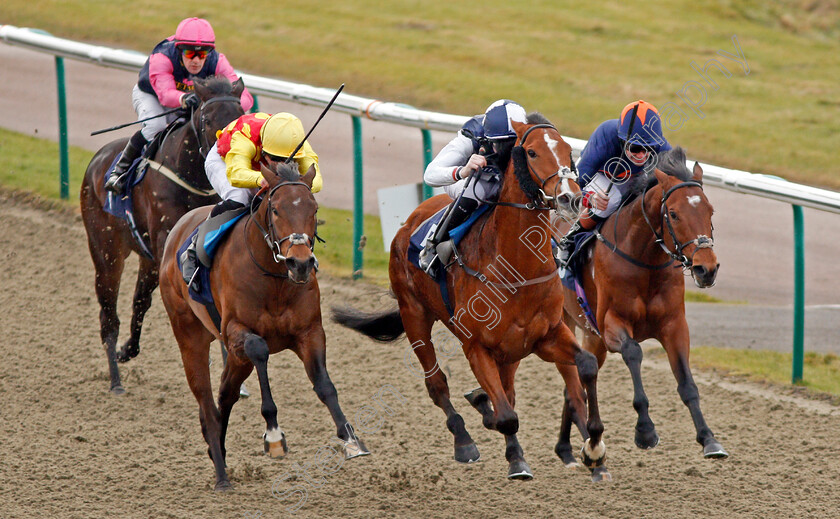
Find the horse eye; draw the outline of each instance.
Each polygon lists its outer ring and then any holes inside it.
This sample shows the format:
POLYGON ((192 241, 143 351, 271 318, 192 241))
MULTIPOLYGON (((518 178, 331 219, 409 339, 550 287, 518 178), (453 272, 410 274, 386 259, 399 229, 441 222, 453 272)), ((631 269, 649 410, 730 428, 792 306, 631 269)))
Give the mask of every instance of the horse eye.
POLYGON ((534 150, 530 149, 527 152, 529 157, 534 158, 538 155, 536 153, 534 150))
POLYGON ((275 216, 279 215, 278 211, 276 209, 272 208, 272 212, 275 216))
POLYGON ((669 210, 669 214, 670 218, 674 220, 678 220, 679 219, 678 216, 675 211, 671 210, 669 210))

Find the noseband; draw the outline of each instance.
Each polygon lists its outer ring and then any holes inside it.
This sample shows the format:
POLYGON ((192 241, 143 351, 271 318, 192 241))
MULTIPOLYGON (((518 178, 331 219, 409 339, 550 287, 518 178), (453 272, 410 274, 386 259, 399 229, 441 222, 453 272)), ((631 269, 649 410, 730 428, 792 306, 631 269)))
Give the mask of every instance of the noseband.
POLYGON ((674 244, 674 251, 670 250, 664 243, 664 237, 653 226, 648 217, 645 206, 645 196, 647 188, 643 194, 641 202, 642 206, 642 213, 648 225, 656 238, 656 242, 670 258, 682 264, 684 269, 688 269, 692 266, 694 255, 701 249, 707 248, 712 249, 714 245, 713 237, 708 237, 705 235, 699 235, 694 239, 683 243, 677 238, 672 225, 668 209, 666 206, 666 201, 676 190, 687 187, 698 187, 702 189, 702 184, 695 181, 687 181, 678 184, 672 187, 663 193, 660 204, 660 213, 663 223, 663 227, 667 228, 672 240, 674 244), (688 246, 693 244, 696 248, 690 257, 687 257, 683 251, 688 246))
MULTIPOLYGON (((266 224, 267 230, 261 226, 258 220, 254 217, 258 206, 254 203, 256 196, 252 201, 250 210, 251 214, 250 220, 253 221, 263 235, 263 239, 271 252, 274 260, 278 264, 282 264, 288 257, 281 252, 281 245, 288 240, 289 243, 287 253, 292 246, 299 245, 307 245, 312 252, 314 257, 314 240, 305 233, 293 233, 280 239, 276 237, 276 229, 267 209, 266 214, 266 224)), ((271 206, 271 198, 279 188, 287 186, 301 185, 310 190, 310 186, 302 182, 296 181, 280 183, 270 190, 266 201, 270 209, 271 206)), ((250 248, 248 248, 251 257, 255 264, 266 274, 275 277, 286 278, 289 274, 277 274, 269 271, 259 265, 250 248)), ((315 257, 315 270, 318 271, 318 261, 315 257)))
POLYGON ((190 118, 191 127, 199 143, 199 152, 204 159, 212 146, 206 137, 206 116, 203 110, 209 105, 218 102, 235 102, 241 104, 240 98, 232 96, 220 96, 218 97, 213 97, 201 103, 197 110, 199 113, 199 128, 196 128, 195 119, 192 115, 190 118))

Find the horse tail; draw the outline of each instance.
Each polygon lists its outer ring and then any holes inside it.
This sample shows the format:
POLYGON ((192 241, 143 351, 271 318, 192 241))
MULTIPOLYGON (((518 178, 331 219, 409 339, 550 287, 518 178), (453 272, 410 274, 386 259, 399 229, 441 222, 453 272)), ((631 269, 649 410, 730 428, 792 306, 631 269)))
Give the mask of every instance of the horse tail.
POLYGON ((381 312, 367 313, 348 307, 332 307, 332 321, 357 331, 378 341, 385 342, 392 342, 401 337, 405 330, 398 308, 381 312))

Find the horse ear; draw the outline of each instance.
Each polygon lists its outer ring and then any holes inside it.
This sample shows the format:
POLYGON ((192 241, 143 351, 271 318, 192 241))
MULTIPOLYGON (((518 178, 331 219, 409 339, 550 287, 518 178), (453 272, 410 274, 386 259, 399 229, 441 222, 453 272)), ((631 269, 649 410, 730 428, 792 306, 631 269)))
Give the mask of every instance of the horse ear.
POLYGON ((260 165, 260 170, 262 175, 268 182, 271 187, 276 183, 279 177, 279 175, 274 171, 261 162, 260 165))
POLYGON ((695 162, 693 168, 693 179, 698 182, 702 184, 703 171, 701 167, 698 162, 695 162))
POLYGON ((309 186, 310 190, 311 190, 314 179, 316 175, 316 168, 314 162, 309 168, 306 174, 299 179, 304 183, 309 186))
POLYGON ((194 89, 196 94, 201 100, 205 100, 210 97, 211 93, 208 87, 207 88, 203 79, 201 78, 197 78, 193 80, 194 85, 194 89))
POLYGON ((668 185, 669 180, 670 176, 659 169, 655 167, 654 172, 657 179, 659 185, 664 186, 668 185))
POLYGON ((242 94, 245 88, 243 79, 241 77, 232 83, 232 89, 231 93, 233 97, 240 97, 242 94))

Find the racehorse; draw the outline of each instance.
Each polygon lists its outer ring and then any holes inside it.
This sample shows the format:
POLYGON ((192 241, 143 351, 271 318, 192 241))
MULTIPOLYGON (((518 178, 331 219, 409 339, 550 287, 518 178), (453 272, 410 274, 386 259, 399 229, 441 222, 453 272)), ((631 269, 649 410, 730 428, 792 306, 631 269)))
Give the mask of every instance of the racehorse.
MULTIPOLYGON (((703 446, 705 458, 720 458, 728 455, 707 425, 700 409, 698 391, 689 367, 689 331, 685 317, 683 269, 688 271, 699 288, 713 287, 719 265, 713 249, 712 220, 713 209, 702 188, 702 169, 696 162, 692 173, 685 167, 685 151, 678 147, 659 156, 654 175, 640 177, 636 189, 639 194, 606 220, 600 229, 593 247, 583 251, 582 284, 598 330, 587 322, 573 289, 566 288, 565 319, 571 328, 583 328, 585 349, 595 354, 601 367, 608 352, 620 353, 630 371, 634 389, 633 405, 639 415, 635 430, 635 443, 639 448, 650 449, 659 444, 659 438, 648 412, 649 402, 643 388, 640 369, 643 353, 639 342, 651 338, 658 340, 666 351, 670 365, 678 384, 678 393, 689 410, 696 429, 696 440, 703 446)), ((569 443, 570 416, 565 412, 558 444, 569 443)))
POLYGON ((144 316, 151 303, 151 296, 158 283, 158 265, 168 233, 181 216, 193 208, 214 203, 220 200, 209 184, 204 171, 204 157, 215 141, 217 131, 244 113, 239 100, 245 84, 240 79, 232 84, 224 77, 214 77, 195 81, 195 91, 202 102, 189 118, 190 122, 170 131, 153 156, 145 177, 132 191, 134 224, 143 241, 142 245, 133 237, 128 221, 116 217, 102 209, 109 194, 104 188, 104 178, 115 158, 125 145, 126 138, 111 142, 96 152, 88 166, 82 183, 80 197, 82 216, 95 269, 95 287, 100 309, 101 338, 108 361, 112 393, 124 394, 117 362, 127 362, 139 353, 139 342, 144 316), (117 299, 125 260, 133 250, 139 257, 139 269, 133 300, 130 336, 118 353, 116 349, 120 323, 116 311, 117 299))
POLYGON ((435 321, 442 321, 462 343, 463 351, 481 388, 464 396, 482 414, 484 426, 504 434, 506 441, 506 458, 509 463, 508 479, 529 479, 533 477, 516 437, 519 426, 515 405, 514 375, 522 359, 533 353, 545 361, 576 368, 575 386, 566 386, 572 407, 588 418, 584 433, 583 461, 593 472, 593 481, 611 477, 603 465, 606 452, 602 439, 603 427, 599 415, 596 392, 597 362, 592 354, 581 349, 574 335, 562 320, 563 292, 551 253, 549 209, 568 209, 579 190, 572 170, 571 149, 552 124, 539 114, 530 114, 526 124, 512 122, 517 138, 502 183, 495 207, 479 219, 454 253, 456 259, 447 265, 446 285, 454 310, 450 313, 436 281, 408 260, 410 235, 425 221, 452 201, 444 194, 423 202, 410 216, 392 241, 389 268, 391 286, 399 308, 372 314, 348 308, 334 308, 334 320, 378 340, 393 341, 405 333, 424 370, 426 387, 433 402, 445 412, 447 427, 454 436, 454 460, 461 462, 477 461, 480 453, 451 402, 446 377, 438 365, 430 331, 435 321))
POLYGON ((363 444, 355 435, 339 405, 336 390, 327 372, 325 335, 321 319, 319 286, 314 274, 317 264, 313 250, 316 233, 317 204, 310 190, 315 173, 314 165, 302 179, 292 165, 281 165, 270 170, 263 167, 263 174, 269 183, 268 193, 258 205, 252 203, 250 215, 237 221, 225 241, 218 247, 209 276, 218 321, 214 320, 206 307, 190 298, 177 261, 177 249, 207 216, 211 208, 203 207, 191 211, 176 224, 166 243, 160 270, 161 295, 180 349, 187 381, 199 405, 201 426, 216 473, 216 491, 232 487, 225 472, 225 435, 232 407, 239 398, 239 387, 256 367, 262 400, 261 411, 266 421, 264 448, 271 457, 282 457, 287 451, 285 436, 277 421, 277 409, 271 394, 267 371, 268 355, 289 348, 300 358, 319 398, 327 407, 334 421, 347 458, 368 454, 363 444), (209 345, 216 338, 227 347, 228 355, 221 379, 218 409, 213 401, 208 362, 209 345))

